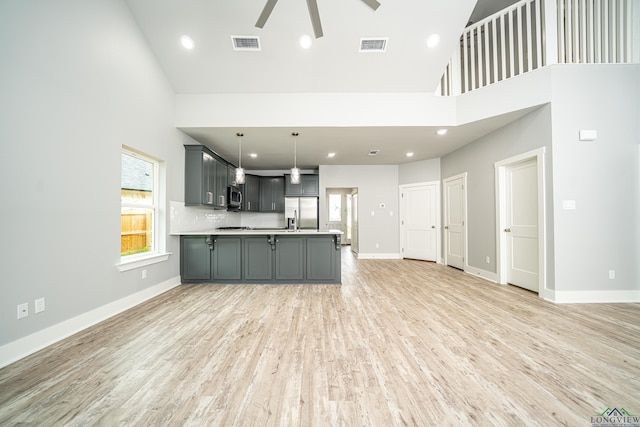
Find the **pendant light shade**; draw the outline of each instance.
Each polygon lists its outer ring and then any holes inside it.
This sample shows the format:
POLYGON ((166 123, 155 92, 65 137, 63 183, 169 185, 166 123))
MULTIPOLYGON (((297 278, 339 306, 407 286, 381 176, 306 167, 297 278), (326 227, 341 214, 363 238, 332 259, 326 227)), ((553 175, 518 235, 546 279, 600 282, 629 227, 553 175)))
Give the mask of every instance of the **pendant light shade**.
POLYGON ((235 171, 235 179, 236 185, 244 184, 245 182, 245 172, 241 164, 242 152, 241 148, 243 133, 237 133, 237 135, 239 139, 239 161, 238 159, 239 165, 235 171))
POLYGON ((292 136, 294 137, 294 164, 293 168, 291 168, 290 180, 291 184, 300 184, 301 181, 300 172, 296 165, 297 159, 297 136, 300 134, 297 132, 292 132, 292 136))

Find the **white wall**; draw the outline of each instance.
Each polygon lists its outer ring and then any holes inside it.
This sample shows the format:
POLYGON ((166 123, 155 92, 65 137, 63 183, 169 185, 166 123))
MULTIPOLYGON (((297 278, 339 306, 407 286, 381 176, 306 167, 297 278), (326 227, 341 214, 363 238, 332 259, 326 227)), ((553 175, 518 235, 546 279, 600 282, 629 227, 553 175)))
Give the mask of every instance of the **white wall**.
POLYGON ((183 200, 184 152, 182 144, 192 141, 174 127, 175 96, 160 67, 148 48, 126 5, 120 0, 89 2, 78 0, 0 1, 0 51, 2 55, 0 78, 0 191, 2 198, 0 208, 0 260, 3 277, 0 284, 0 350, 6 344, 160 284, 179 280, 179 237, 168 237, 167 250, 174 253, 167 262, 146 267, 149 276, 142 281, 140 269, 121 273, 114 267, 120 260, 120 176, 121 148, 123 144, 148 153, 164 161, 166 168, 167 200, 183 200), (26 319, 16 320, 16 305, 29 302, 30 314, 26 319), (46 297, 46 311, 34 314, 34 299, 46 297))
POLYGON ((597 65, 576 66, 558 66, 553 68, 553 156, 556 276, 556 290, 563 292, 590 291, 622 291, 635 291, 640 298, 640 253, 639 242, 640 214, 638 195, 640 184, 640 166, 638 160, 640 137, 640 65, 601 66, 597 65), (580 142, 577 137, 581 129, 597 129, 598 139, 593 142, 580 142), (576 210, 562 210, 562 200, 576 200, 576 210), (616 280, 609 279, 609 270, 616 270, 616 280))
MULTIPOLYGON (((319 169, 320 181, 320 194, 325 196, 327 188, 349 187, 358 189, 358 198, 359 256, 365 257, 369 256, 382 258, 399 257, 398 192, 398 166, 394 165, 375 166, 355 165, 320 165, 319 169), (380 204, 386 205, 383 209, 380 204)), ((320 228, 327 227, 328 215, 326 197, 321 197, 319 206, 320 212, 319 218, 320 228)))
POLYGON ((429 182, 440 181, 441 177, 440 162, 440 158, 426 160, 399 165, 399 185, 429 182))

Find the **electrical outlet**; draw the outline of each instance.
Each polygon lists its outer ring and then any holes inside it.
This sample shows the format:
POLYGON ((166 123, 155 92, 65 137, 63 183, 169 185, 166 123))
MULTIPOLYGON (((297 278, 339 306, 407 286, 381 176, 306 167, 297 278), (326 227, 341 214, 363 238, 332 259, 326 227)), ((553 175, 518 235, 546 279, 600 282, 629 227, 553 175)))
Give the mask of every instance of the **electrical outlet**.
POLYGON ((491 260, 490 262, 490 257, 488 256, 486 256, 485 261, 487 264, 490 264, 491 260))
POLYGON ((379 244, 377 242, 375 245, 376 249, 379 248, 379 244))
POLYGON ((146 279, 147 275, 147 271, 148 270, 144 269, 142 271, 142 279, 146 279))
POLYGON ((24 304, 19 304, 17 307, 17 319, 21 319, 27 317, 29 313, 29 310, 28 303, 22 303, 24 304))
POLYGON ((615 279, 615 270, 609 270, 609 279, 615 279))
POLYGON ((44 297, 42 298, 36 299, 34 303, 35 309, 35 313, 39 313, 45 310, 45 299, 44 297))

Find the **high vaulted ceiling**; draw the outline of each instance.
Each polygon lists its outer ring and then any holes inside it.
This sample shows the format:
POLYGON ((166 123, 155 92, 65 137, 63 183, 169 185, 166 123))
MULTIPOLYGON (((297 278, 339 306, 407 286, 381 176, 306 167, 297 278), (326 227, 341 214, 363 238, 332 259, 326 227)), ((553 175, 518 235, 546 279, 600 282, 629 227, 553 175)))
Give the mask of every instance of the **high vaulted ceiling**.
MULTIPOLYGON (((353 93, 427 93, 434 92, 466 24, 479 19, 472 16, 476 0, 379 0, 381 5, 375 12, 360 0, 317 0, 324 36, 314 40, 310 49, 303 49, 298 42, 301 35, 314 36, 306 0, 279 0, 262 30, 254 26, 267 0, 126 0, 136 20, 177 94, 353 93), (386 53, 359 53, 360 39, 364 37, 388 38, 386 53), (261 51, 236 51, 233 47, 231 36, 259 36, 261 51), (180 43, 181 35, 189 35, 196 45, 192 50, 185 50, 180 43), (434 48, 427 47, 427 38, 432 34, 440 35, 440 43, 434 48)), ((279 130, 239 126, 236 130, 248 132, 265 154, 256 168, 274 168, 280 166, 275 159, 289 156, 291 145, 276 141, 273 134, 279 130)), ((198 127, 183 130, 232 161, 237 162, 235 129, 198 127)), ((380 132, 374 128, 346 129, 355 147, 366 147, 371 139, 379 150, 397 150, 397 139, 380 141, 380 132)), ((344 128, 305 129, 305 142, 311 145, 326 144, 327 138, 343 139, 344 128)), ((430 144, 423 135, 433 133, 438 126, 400 129, 405 140, 430 144)), ((318 159, 320 150, 303 150, 300 154, 300 165, 311 167, 332 162, 324 155, 318 159)), ((444 150, 426 150, 411 160, 402 153, 384 162, 395 164, 441 156, 444 150)), ((380 163, 353 150, 355 155, 344 156, 333 163, 341 164, 380 163)), ((468 125, 486 132, 505 123, 504 118, 468 125)), ((481 13, 492 5, 514 2, 507 0, 481 0, 476 10, 481 13)), ((455 147, 470 141, 466 136, 450 146, 455 147)), ((290 134, 291 129, 282 129, 281 140, 290 134)))

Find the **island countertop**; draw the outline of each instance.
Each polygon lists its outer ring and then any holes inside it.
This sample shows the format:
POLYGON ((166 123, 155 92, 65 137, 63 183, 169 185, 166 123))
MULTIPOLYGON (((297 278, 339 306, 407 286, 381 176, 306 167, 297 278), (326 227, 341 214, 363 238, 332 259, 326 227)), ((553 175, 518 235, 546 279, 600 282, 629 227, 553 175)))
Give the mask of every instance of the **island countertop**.
POLYGON ((344 234, 342 231, 333 229, 325 230, 305 229, 291 230, 284 228, 244 228, 242 229, 216 229, 197 231, 190 231, 172 232, 171 235, 196 236, 216 235, 219 236, 240 236, 263 235, 340 235, 344 234))

